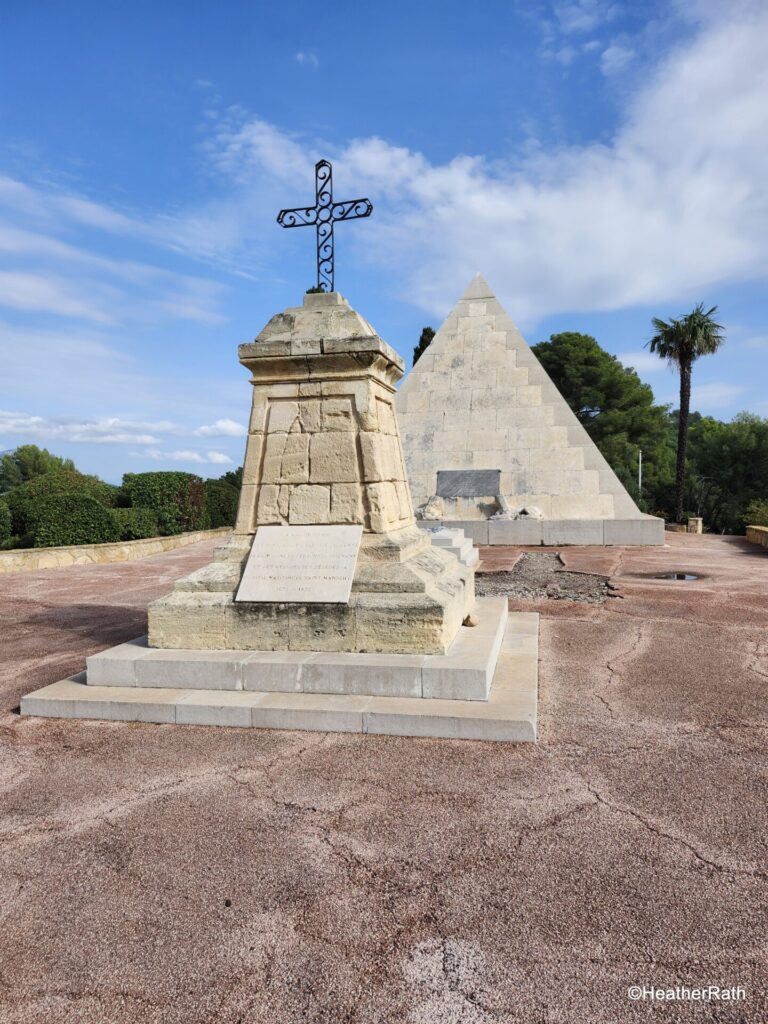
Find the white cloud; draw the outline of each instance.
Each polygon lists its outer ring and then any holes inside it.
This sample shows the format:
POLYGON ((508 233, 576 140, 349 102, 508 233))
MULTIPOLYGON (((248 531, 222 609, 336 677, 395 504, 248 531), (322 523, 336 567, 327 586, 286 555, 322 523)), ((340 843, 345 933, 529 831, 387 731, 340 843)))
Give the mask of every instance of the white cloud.
POLYGON ((762 335, 749 338, 743 343, 746 348, 761 350, 768 350, 768 335, 762 335))
POLYGON ((78 294, 78 290, 65 280, 53 275, 45 276, 40 274, 0 271, 0 305, 20 310, 51 313, 67 317, 74 317, 104 324, 112 322, 113 317, 102 307, 78 294))
POLYGON ((635 55, 634 51, 624 46, 612 42, 601 54, 600 63, 601 70, 605 76, 609 76, 620 73, 634 60, 635 55))
POLYGON ((206 437, 222 436, 239 437, 246 434, 246 430, 243 425, 233 420, 226 418, 216 420, 213 424, 202 426, 193 431, 195 436, 206 437))
POLYGON ((115 418, 105 418, 79 421, 66 418, 54 419, 17 412, 0 410, 0 436, 24 437, 47 442, 53 441, 104 444, 157 444, 157 433, 177 432, 178 428, 168 421, 148 422, 132 421, 115 418))
POLYGON ((142 451, 133 451, 129 454, 134 458, 151 460, 161 462, 175 462, 201 464, 209 463, 222 465, 232 463, 232 459, 224 453, 213 451, 202 453, 192 450, 162 451, 158 449, 153 448, 142 451))
POLYGON ((319 60, 315 53, 309 52, 304 52, 300 51, 295 54, 295 59, 298 63, 309 66, 315 69, 319 67, 319 60))
MULTIPOLYGON (((750 18, 731 19, 724 10, 719 21, 708 22, 657 65, 627 107, 623 125, 610 143, 585 145, 491 163, 479 157, 457 156, 443 165, 378 138, 356 139, 333 157, 337 185, 371 195, 376 213, 349 243, 372 269, 395 277, 400 293, 435 317, 446 312, 478 267, 482 270, 512 313, 526 323, 553 312, 622 308, 703 298, 719 283, 764 278, 768 270, 768 210, 763 183, 768 179, 768 103, 768 71, 763 42, 768 35, 768 9, 756 9, 750 18)), ((235 163, 238 194, 262 190, 298 173, 306 177, 316 150, 258 119, 222 127, 217 139, 219 168, 235 163)))
POLYGON ((619 5, 601 0, 571 0, 571 2, 554 3, 554 12, 559 29, 565 34, 588 32, 612 20, 619 12, 619 5))
POLYGON ((639 373, 644 374, 656 372, 663 370, 668 369, 667 363, 659 358, 658 356, 647 351, 641 351, 639 352, 626 352, 617 354, 617 358, 624 366, 633 368, 639 373))

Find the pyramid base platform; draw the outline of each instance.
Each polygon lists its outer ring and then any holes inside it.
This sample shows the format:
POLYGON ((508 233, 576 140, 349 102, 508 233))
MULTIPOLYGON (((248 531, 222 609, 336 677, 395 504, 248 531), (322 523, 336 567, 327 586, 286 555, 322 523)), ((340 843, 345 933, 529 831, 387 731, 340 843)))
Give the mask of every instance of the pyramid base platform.
MULTIPOLYGON (((522 742, 533 742, 537 739, 538 615, 534 613, 514 613, 504 618, 504 627, 495 650, 490 691, 486 699, 449 699, 419 696, 391 696, 300 691, 205 688, 199 685, 170 687, 131 685, 103 685, 86 682, 85 673, 54 683, 22 698, 21 715, 117 721, 367 733, 385 735, 522 742)), ((478 676, 477 658, 467 660, 466 653, 451 667, 442 666, 443 671, 452 672, 455 687, 464 668, 478 676)), ((382 680, 387 674, 386 658, 393 662, 396 671, 403 667, 396 656, 377 655, 382 680)), ((348 671, 362 655, 336 655, 335 659, 350 659, 348 671)), ((427 664, 432 656, 423 657, 427 664)))
POLYGON ((649 546, 664 545, 664 520, 653 516, 647 516, 639 519, 594 519, 544 520, 529 519, 513 520, 470 520, 418 521, 421 528, 431 530, 437 527, 461 530, 477 546, 569 546, 573 545, 594 546, 649 546))

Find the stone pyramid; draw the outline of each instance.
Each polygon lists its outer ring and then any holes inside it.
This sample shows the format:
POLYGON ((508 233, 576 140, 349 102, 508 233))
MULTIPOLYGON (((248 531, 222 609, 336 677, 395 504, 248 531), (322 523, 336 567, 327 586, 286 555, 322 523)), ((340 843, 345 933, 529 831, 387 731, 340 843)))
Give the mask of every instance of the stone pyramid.
POLYGON ((478 273, 398 391, 397 410, 414 506, 430 505, 425 517, 463 528, 479 544, 663 544, 663 521, 642 513, 597 448, 483 278, 478 273))

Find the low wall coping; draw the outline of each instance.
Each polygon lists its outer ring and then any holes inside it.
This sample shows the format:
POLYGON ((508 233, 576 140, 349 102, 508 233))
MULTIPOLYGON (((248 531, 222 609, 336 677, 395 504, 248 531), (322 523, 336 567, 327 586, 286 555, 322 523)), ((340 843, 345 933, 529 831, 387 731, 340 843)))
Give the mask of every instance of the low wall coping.
POLYGON ((0 574, 19 571, 31 571, 39 569, 70 567, 74 565, 97 564, 139 559, 219 536, 232 533, 232 528, 223 527, 218 529, 196 531, 166 536, 97 544, 0 550, 0 574))

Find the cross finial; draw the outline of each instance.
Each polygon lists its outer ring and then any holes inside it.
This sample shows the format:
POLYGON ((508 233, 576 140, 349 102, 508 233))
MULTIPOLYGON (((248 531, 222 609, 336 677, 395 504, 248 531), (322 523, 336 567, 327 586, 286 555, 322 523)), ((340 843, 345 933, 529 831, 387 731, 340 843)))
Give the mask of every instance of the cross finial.
POLYGON ((317 238, 317 286, 323 291, 334 291, 334 245, 333 226, 336 221, 357 219, 370 216, 373 206, 367 198, 338 202, 334 202, 332 184, 332 164, 326 160, 321 160, 315 164, 316 194, 316 203, 314 207, 284 209, 278 214, 277 221, 282 227, 316 226, 317 238))

